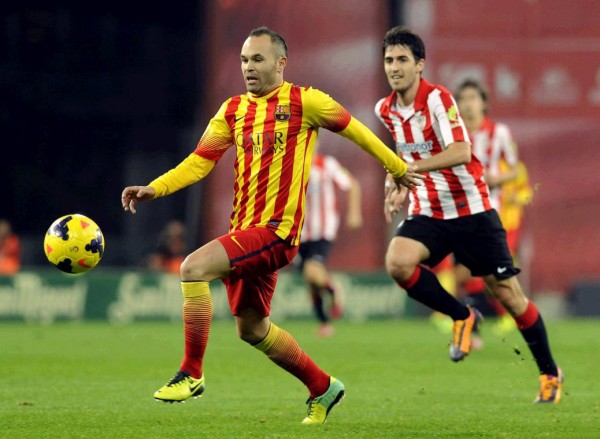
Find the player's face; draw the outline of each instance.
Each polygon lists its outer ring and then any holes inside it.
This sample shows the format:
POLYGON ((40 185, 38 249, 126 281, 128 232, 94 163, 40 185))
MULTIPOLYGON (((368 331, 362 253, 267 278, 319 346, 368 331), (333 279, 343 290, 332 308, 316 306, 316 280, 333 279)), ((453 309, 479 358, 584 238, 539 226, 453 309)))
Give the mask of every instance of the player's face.
POLYGON ((478 90, 472 87, 463 88, 457 96, 457 105, 462 117, 466 119, 475 119, 484 115, 485 113, 486 104, 478 90))
POLYGON ((392 89, 398 92, 402 93, 410 89, 416 84, 424 67, 424 60, 422 59, 417 62, 414 57, 411 51, 407 46, 399 45, 395 45, 386 47, 384 58, 384 69, 389 83, 392 89))
POLYGON ((249 37, 242 46, 241 55, 241 68, 247 90, 252 93, 258 95, 263 95, 269 92, 278 86, 283 82, 283 72, 288 58, 279 55, 278 46, 271 41, 271 37, 267 35, 261 35, 259 36, 249 37))

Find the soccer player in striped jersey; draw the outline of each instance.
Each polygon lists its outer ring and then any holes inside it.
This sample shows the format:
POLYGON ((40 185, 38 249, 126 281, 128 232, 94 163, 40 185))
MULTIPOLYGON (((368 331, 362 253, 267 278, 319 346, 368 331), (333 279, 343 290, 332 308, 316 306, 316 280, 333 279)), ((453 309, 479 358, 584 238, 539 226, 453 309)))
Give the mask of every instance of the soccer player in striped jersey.
POLYGON ((411 188, 420 183, 420 175, 410 168, 364 125, 327 94, 310 87, 302 87, 284 81, 283 75, 287 62, 287 45, 281 35, 263 26, 252 31, 241 48, 241 69, 247 92, 226 100, 209 123, 195 150, 177 166, 144 186, 129 186, 122 191, 122 205, 125 211, 136 212, 138 203, 165 196, 203 179, 213 168, 229 147, 235 148, 235 174, 233 208, 230 220, 229 233, 209 242, 186 257, 180 270, 183 299, 184 355, 179 369, 172 380, 154 393, 156 400, 178 402, 201 395, 205 387, 203 361, 212 315, 212 303, 209 282, 219 279, 225 284, 230 306, 240 338, 264 353, 276 364, 296 377, 309 388, 308 413, 302 423, 321 424, 345 392, 343 383, 325 372, 303 351, 291 335, 270 321, 270 305, 277 278, 277 270, 289 264, 297 253, 304 215, 305 194, 315 142, 321 127, 351 140, 380 162, 397 183, 411 188))
POLYGON ((340 217, 338 197, 340 192, 347 192, 346 225, 349 229, 356 229, 362 226, 361 199, 361 185, 332 155, 325 155, 315 152, 306 197, 306 212, 297 259, 309 290, 315 315, 320 324, 317 334, 323 337, 331 336, 335 332, 330 319, 342 317, 342 294, 341 287, 333 278, 327 267, 329 253, 336 239, 340 224, 340 217))
MULTIPOLYGON (((398 154, 425 174, 424 184, 411 190, 407 219, 401 223, 389 245, 386 257, 386 269, 394 280, 414 299, 452 318, 454 335, 450 348, 450 356, 453 361, 460 361, 469 353, 472 329, 479 324, 480 316, 477 310, 464 305, 444 289, 430 269, 451 253, 475 275, 484 277, 487 286, 514 318, 536 361, 539 371, 540 389, 535 401, 559 403, 563 376, 552 356, 543 320, 535 304, 524 295, 517 276, 520 270, 514 266, 506 241, 506 233, 496 212, 490 203, 488 187, 484 181, 482 165, 472 153, 468 133, 452 95, 442 86, 432 84, 422 78, 425 62, 425 45, 418 35, 403 27, 394 27, 388 31, 383 40, 384 69, 393 93, 376 103, 375 112, 392 135, 398 154)), ((398 212, 409 190, 397 190, 390 187, 386 199, 386 220, 391 221, 391 214, 398 212)))

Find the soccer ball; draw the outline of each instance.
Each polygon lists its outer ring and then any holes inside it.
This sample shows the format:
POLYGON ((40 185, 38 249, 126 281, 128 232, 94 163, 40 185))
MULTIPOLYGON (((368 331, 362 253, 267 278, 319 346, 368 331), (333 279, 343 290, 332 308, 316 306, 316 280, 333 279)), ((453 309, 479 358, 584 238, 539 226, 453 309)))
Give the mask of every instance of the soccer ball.
POLYGON ((82 274, 94 268, 100 261, 103 255, 105 244, 102 232, 97 224, 89 218, 80 214, 70 214, 59 218, 49 227, 44 240, 44 252, 49 262, 61 271, 71 274, 82 274))

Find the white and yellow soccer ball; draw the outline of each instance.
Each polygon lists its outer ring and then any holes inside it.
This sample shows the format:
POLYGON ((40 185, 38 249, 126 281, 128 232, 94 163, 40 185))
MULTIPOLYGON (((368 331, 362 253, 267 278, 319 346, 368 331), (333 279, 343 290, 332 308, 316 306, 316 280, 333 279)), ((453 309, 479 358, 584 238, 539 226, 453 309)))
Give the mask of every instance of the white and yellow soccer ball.
POLYGON ((44 241, 44 252, 49 262, 61 271, 71 274, 82 274, 97 266, 103 256, 105 245, 103 233, 97 224, 86 216, 79 214, 70 214, 61 217, 54 221, 47 231, 44 241))

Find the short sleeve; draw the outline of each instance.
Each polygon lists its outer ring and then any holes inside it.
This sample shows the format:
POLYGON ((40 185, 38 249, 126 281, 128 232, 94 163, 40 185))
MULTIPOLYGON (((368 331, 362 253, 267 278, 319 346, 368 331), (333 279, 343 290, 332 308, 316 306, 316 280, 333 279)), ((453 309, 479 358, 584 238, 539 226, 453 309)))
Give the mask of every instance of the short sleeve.
POLYGON ((431 93, 428 99, 428 103, 431 112, 438 124, 445 147, 456 142, 470 142, 467 130, 458 110, 457 104, 451 94, 445 90, 437 89, 431 93))

